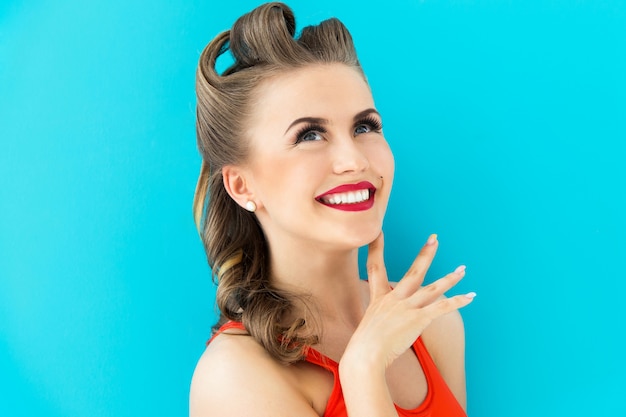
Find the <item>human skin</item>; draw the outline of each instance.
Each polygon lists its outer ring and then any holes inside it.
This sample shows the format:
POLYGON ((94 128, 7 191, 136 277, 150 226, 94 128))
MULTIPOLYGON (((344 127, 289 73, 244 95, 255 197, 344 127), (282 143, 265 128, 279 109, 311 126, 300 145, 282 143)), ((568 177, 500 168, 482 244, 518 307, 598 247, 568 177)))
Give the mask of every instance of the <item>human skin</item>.
MULTIPOLYGON (((371 118, 380 121, 370 90, 362 76, 353 69, 341 64, 312 66, 278 75, 264 83, 257 92, 247 134, 250 139, 250 156, 242 166, 226 168, 227 187, 237 202, 253 200, 257 207, 256 213, 274 253, 288 255, 288 259, 272 260, 273 279, 293 283, 292 264, 296 261, 298 270, 303 266, 301 260, 310 260, 310 253, 302 256, 313 249, 330 254, 349 252, 372 241, 380 232, 393 180, 394 168, 393 155, 381 131, 377 132, 360 120, 354 120, 355 115, 366 112, 361 118, 371 118), (339 185, 356 183, 360 181, 368 181, 376 187, 374 207, 357 212, 347 212, 331 208, 317 201, 316 197, 339 185), (307 121, 293 122, 303 118, 324 119, 319 125, 327 132, 310 131, 298 144, 296 136, 300 129, 308 127, 307 121)), ((327 264, 327 256, 320 259, 327 264)))
MULTIPOLYGON (((319 64, 279 74, 257 88, 251 117, 246 122, 250 151, 249 158, 241 164, 223 167, 224 184, 231 197, 243 208, 249 200, 256 204, 256 214, 269 244, 271 280, 273 286, 308 295, 321 325, 320 342, 315 348, 340 364, 342 386, 349 414, 357 416, 396 416, 394 402, 404 408, 415 408, 424 399, 427 389, 424 373, 409 346, 421 335, 444 377, 463 406, 465 402, 462 324, 457 309, 470 303, 471 297, 441 297, 464 276, 464 267, 425 287, 421 283, 439 244, 435 236, 431 236, 407 274, 393 290, 386 275, 383 259, 382 224, 393 180, 393 156, 378 124, 380 120, 369 87, 359 72, 342 64, 319 64), (320 196, 339 186, 360 184, 370 183, 375 189, 371 208, 348 212, 321 201, 320 196), (368 283, 359 278, 357 248, 368 244, 370 248, 368 259, 368 283), (316 119, 315 127, 309 126, 311 119, 316 119)), ((224 334, 211 343, 198 363, 192 384, 190 403, 190 415, 261 416, 321 416, 333 386, 330 374, 305 362, 284 367, 270 357, 258 343, 246 335, 224 334)), ((303 308, 294 312, 297 316, 307 313, 303 308)))

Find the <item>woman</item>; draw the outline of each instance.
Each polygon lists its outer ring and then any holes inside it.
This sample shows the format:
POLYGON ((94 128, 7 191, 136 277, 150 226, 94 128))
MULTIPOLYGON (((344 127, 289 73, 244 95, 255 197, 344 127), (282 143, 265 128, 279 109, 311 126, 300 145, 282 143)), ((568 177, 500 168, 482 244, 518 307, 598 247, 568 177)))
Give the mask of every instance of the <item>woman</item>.
POLYGON ((441 296, 464 276, 464 266, 428 286, 420 286, 438 246, 436 235, 430 236, 407 274, 395 287, 388 282, 383 261, 382 223, 393 179, 394 160, 382 132, 382 123, 346 27, 334 18, 304 29, 295 40, 295 19, 289 7, 279 3, 268 3, 239 18, 231 30, 218 35, 202 52, 197 75, 197 141, 203 160, 193 210, 210 263, 218 280, 217 301, 222 315, 221 326, 197 364, 190 395, 190 416, 452 416, 465 416, 464 336, 462 322, 457 310, 471 302, 474 293, 447 298, 441 296), (357 256, 358 247, 368 245, 368 282, 359 278, 357 256), (235 61, 221 76, 215 70, 216 59, 229 48, 235 61))

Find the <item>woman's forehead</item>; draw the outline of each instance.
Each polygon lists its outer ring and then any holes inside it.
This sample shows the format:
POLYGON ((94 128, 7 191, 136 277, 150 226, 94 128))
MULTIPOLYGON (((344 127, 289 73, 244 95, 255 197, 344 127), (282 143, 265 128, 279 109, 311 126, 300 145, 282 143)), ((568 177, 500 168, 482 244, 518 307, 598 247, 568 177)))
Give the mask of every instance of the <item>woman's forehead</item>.
POLYGON ((264 119, 273 116, 281 116, 287 118, 308 116, 323 117, 338 113, 337 111, 350 113, 374 106, 370 89, 363 76, 358 70, 342 64, 319 64, 282 72, 264 81, 258 88, 252 113, 264 119))

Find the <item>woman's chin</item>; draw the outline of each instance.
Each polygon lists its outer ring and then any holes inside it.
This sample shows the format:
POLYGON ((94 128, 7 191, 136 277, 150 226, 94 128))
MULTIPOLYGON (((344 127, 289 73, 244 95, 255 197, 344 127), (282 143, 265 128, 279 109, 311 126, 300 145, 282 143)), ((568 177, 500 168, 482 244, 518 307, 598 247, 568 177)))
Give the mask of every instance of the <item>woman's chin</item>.
POLYGON ((357 249, 361 247, 369 245, 372 242, 379 236, 382 230, 382 225, 378 225, 374 227, 364 228, 358 233, 353 233, 350 238, 347 244, 350 249, 357 249))

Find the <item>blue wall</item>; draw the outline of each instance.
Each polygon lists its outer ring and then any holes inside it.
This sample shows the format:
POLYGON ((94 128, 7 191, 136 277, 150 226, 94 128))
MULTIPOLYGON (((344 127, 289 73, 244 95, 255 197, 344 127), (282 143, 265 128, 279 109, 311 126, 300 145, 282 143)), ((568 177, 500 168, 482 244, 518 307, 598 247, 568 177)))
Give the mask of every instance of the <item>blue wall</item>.
MULTIPOLYGON (((390 275, 400 277, 429 232, 439 233, 441 246, 429 280, 464 262, 469 273, 459 290, 477 290, 477 299, 466 311, 469 412, 475 416, 626 415, 623 398, 626 361, 623 351, 626 235, 626 6, 623 1, 395 1, 382 8, 378 3, 322 1, 291 1, 300 23, 311 23, 336 14, 351 29, 384 119, 386 134, 397 156, 396 182, 385 227, 390 275)), ((199 162, 194 133, 194 71, 200 51, 211 38, 258 2, 158 1, 16 0, 0 3, 0 416, 186 416, 189 379, 215 317, 212 286, 190 210, 199 162)))

